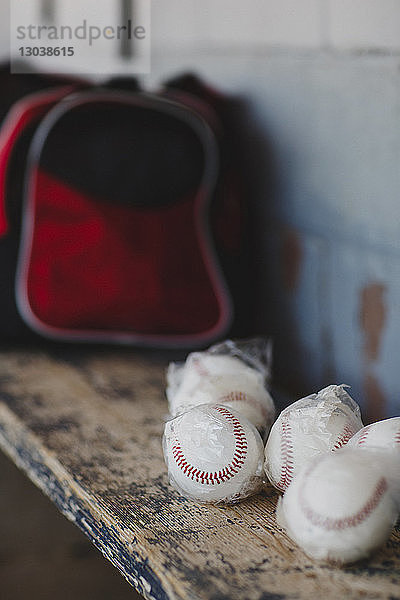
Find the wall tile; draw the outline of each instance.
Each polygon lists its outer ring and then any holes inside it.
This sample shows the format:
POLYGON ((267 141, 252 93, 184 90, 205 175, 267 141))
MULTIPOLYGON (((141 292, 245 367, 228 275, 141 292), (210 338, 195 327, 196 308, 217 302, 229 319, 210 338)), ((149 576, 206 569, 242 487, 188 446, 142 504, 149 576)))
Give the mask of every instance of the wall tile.
POLYGON ((151 7, 151 36, 153 48, 161 50, 162 53, 167 49, 175 49, 186 48, 191 46, 204 45, 204 40, 203 11, 201 7, 201 2, 193 0, 152 0, 151 7))
POLYGON ((321 12, 323 8, 319 0, 250 0, 246 2, 239 0, 203 0, 202 5, 208 17, 206 35, 210 42, 219 45, 273 45, 295 47, 315 48, 321 45, 321 12))
POLYGON ((333 46, 340 49, 377 49, 400 50, 400 3, 396 0, 329 0, 330 41, 333 46))
POLYGON ((240 0, 192 0, 155 0, 152 4, 152 38, 154 47, 166 46, 177 47, 189 45, 206 47, 210 44, 217 47, 234 46, 239 48, 257 46, 283 46, 305 48, 318 48, 321 43, 321 12, 325 6, 318 0, 250 0, 246 2, 240 0))

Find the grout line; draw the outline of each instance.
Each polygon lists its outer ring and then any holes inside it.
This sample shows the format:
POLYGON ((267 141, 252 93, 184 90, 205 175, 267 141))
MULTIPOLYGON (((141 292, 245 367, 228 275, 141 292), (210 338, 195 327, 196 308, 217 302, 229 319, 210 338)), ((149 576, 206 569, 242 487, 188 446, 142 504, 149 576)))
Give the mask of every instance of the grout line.
POLYGON ((244 58, 253 57, 289 58, 294 59, 318 59, 322 57, 366 59, 370 58, 389 59, 400 59, 400 48, 369 47, 362 47, 350 49, 340 49, 331 45, 328 39, 327 46, 310 47, 292 46, 273 44, 255 44, 247 45, 217 44, 196 42, 192 43, 186 42, 181 45, 168 43, 164 45, 153 42, 152 57, 156 59, 160 58, 182 56, 183 51, 189 60, 199 56, 222 57, 240 57, 244 58))

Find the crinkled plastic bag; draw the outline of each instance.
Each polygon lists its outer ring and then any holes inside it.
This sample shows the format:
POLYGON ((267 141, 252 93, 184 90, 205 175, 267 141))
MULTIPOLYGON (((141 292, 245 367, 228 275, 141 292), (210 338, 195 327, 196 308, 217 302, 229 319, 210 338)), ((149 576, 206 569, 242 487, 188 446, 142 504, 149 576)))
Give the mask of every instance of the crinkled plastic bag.
POLYGON ((195 407, 169 421, 165 425, 163 440, 163 449, 170 482, 183 496, 196 501, 214 503, 235 503, 259 491, 263 483, 263 443, 260 435, 254 426, 238 412, 224 405, 208 404, 195 407))
POLYGON ((346 385, 330 385, 318 392, 310 395, 295 402, 283 410, 272 427, 265 449, 265 471, 271 483, 282 492, 286 489, 297 472, 315 456, 330 450, 336 450, 343 446, 355 433, 363 427, 359 407, 346 391, 346 385))
POLYGON ((167 386, 166 393, 168 400, 170 415, 176 416, 200 404, 222 402, 241 412, 263 433, 269 430, 275 415, 274 403, 266 387, 270 379, 272 350, 270 341, 262 338, 257 338, 238 342, 230 340, 215 345, 203 352, 190 353, 184 363, 170 363, 167 373, 167 386))

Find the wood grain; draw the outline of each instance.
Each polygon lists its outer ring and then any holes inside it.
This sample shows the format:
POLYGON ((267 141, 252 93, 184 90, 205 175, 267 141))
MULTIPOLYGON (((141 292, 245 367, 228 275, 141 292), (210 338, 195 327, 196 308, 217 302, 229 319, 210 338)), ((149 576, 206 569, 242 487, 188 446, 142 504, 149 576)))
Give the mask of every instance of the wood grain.
POLYGON ((251 600, 367 598, 392 599, 400 597, 400 530, 395 530, 386 546, 368 561, 341 569, 313 561, 305 556, 276 525, 274 514, 277 494, 267 485, 262 494, 232 507, 206 506, 187 501, 169 486, 161 448, 161 438, 167 406, 164 396, 165 361, 130 351, 69 350, 67 358, 58 352, 12 350, 0 352, 0 446, 56 504, 66 517, 74 521, 135 588, 147 598, 204 600, 247 599, 251 600))

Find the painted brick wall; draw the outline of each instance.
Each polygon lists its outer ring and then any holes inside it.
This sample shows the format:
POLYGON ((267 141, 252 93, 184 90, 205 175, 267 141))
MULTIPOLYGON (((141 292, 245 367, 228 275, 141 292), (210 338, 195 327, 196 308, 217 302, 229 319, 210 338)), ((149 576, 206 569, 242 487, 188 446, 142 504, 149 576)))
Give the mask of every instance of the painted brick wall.
MULTIPOLYGON (((273 333, 275 340, 275 374, 281 383, 291 386, 298 394, 334 381, 350 384, 368 419, 400 413, 400 380, 397 375, 400 332, 400 125, 400 0, 183 0, 152 0, 152 73, 143 80, 151 88, 167 77, 190 69, 221 89, 241 97, 246 104, 245 132, 256 183, 250 201, 257 217, 258 271, 259 291, 257 317, 259 331, 273 333), (277 185, 271 191, 268 148, 272 148, 277 185)), ((0 55, 7 52, 5 2, 0 3, 0 12, 3 34, 0 38, 0 55)))
POLYGON ((400 33, 400 2, 393 0, 221 0, 154 0, 152 13, 153 67, 147 82, 152 86, 170 74, 194 69, 211 83, 244 99, 248 107, 247 126, 249 140, 260 149, 272 146, 278 185, 272 194, 267 175, 268 150, 253 156, 257 191, 254 201, 258 220, 259 270, 258 330, 273 333, 275 340, 275 377, 299 393, 333 382, 349 383, 368 420, 400 413, 400 381, 398 374, 400 327, 400 33))

